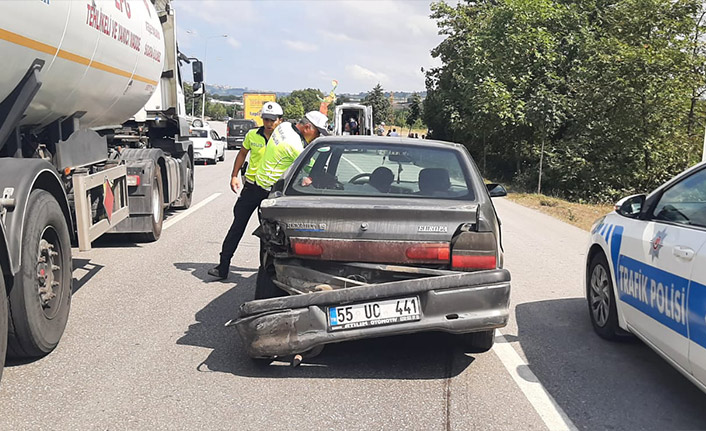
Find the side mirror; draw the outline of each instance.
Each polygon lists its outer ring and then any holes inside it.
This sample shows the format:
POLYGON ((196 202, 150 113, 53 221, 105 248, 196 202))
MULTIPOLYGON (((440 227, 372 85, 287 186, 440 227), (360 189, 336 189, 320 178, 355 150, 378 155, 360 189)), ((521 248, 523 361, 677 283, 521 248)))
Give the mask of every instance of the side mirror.
POLYGON ((200 83, 203 82, 203 64, 200 60, 196 60, 192 62, 193 81, 196 83, 200 83))
POLYGON ((645 202, 646 196, 647 195, 641 194, 637 195, 632 195, 624 198, 619 201, 615 205, 615 211, 620 215, 631 218, 636 218, 640 213, 645 202))
POLYGON ((226 137, 222 136, 220 138, 221 141, 226 141, 226 137))
POLYGON ((487 189, 491 198, 494 197, 502 197, 507 196, 507 190, 501 184, 493 183, 488 183, 490 184, 486 184, 487 189))

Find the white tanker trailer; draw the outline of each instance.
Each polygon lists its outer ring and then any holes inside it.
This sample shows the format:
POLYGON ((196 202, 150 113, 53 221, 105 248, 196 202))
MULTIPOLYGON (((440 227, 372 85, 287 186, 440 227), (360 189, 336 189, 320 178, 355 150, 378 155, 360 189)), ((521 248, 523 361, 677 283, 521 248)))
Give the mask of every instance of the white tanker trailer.
MULTIPOLYGON (((149 242, 160 238, 164 208, 189 206, 193 189, 193 150, 188 134, 179 63, 188 59, 177 51, 175 17, 168 0, 5 0, 0 3, 0 130, 0 376, 5 355, 23 358, 44 356, 58 345, 68 318, 72 289, 71 242, 83 250, 90 250, 91 242, 106 232, 134 233, 149 242)), ((194 81, 201 82, 201 63, 196 61, 194 81)))

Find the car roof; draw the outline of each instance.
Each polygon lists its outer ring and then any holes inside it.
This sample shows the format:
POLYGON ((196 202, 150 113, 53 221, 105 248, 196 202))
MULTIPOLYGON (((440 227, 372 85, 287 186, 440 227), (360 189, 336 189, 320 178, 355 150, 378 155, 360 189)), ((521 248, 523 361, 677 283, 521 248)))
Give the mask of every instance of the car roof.
POLYGON ((359 142, 367 144, 378 145, 400 144, 410 146, 440 148, 448 149, 451 146, 458 150, 465 148, 462 144, 444 141, 424 139, 383 136, 353 136, 347 135, 345 136, 322 136, 313 141, 318 144, 323 143, 330 143, 334 144, 338 143, 359 142))

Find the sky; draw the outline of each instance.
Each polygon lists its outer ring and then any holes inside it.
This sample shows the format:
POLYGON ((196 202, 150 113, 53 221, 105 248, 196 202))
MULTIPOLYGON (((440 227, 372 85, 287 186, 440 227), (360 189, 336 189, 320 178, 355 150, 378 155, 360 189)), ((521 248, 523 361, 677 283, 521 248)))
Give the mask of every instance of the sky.
MULTIPOLYGON (((172 4, 176 12, 177 24, 177 37, 181 51, 190 56, 202 58, 207 55, 204 67, 206 83, 246 88, 251 90, 288 91, 306 88, 317 88, 327 93, 331 90, 333 78, 339 81, 337 93, 368 92, 379 82, 386 91, 425 91, 423 68, 427 70, 441 64, 429 54, 441 41, 435 21, 430 18, 430 0, 359 0, 355 1, 333 0, 304 1, 292 0, 175 0, 172 4)), ((183 71, 187 80, 192 76, 187 65, 183 71)))

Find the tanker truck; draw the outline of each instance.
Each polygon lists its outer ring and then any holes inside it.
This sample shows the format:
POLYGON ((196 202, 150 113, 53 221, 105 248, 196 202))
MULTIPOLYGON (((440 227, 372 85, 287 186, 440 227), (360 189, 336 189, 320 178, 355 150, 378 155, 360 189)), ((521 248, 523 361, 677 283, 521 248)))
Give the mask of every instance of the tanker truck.
MULTIPOLYGON (((189 137, 179 63, 192 61, 177 50, 175 16, 169 0, 87 0, 83 1, 19 0, 0 2, 0 55, 4 61, 0 71, 0 377, 5 357, 30 358, 44 356, 57 346, 67 322, 72 294, 72 244, 87 251, 95 239, 106 233, 133 233, 149 242, 159 239, 165 208, 190 206, 193 187, 193 150, 189 137)), ((201 62, 193 61, 194 82, 201 83, 201 62)))

